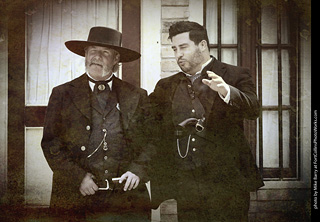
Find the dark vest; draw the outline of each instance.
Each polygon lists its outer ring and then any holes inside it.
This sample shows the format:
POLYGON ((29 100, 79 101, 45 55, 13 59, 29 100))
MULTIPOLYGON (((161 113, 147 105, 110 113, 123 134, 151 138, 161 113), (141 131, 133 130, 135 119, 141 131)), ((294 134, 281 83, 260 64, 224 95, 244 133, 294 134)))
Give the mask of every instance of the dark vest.
POLYGON ((121 176, 119 171, 122 164, 126 164, 127 157, 126 150, 126 145, 124 137, 121 117, 121 113, 118 109, 118 100, 115 91, 111 91, 108 96, 106 108, 102 110, 96 97, 92 96, 92 124, 89 148, 89 153, 92 155, 88 158, 89 168, 94 175, 99 187, 106 187, 106 178, 111 186, 112 183, 112 178, 121 176))
MULTIPOLYGON (((204 152, 204 148, 210 144, 204 138, 205 131, 200 133, 197 132, 194 125, 184 127, 184 131, 181 135, 176 135, 176 139, 174 147, 176 147, 175 154, 176 165, 178 169, 184 171, 193 170, 205 164, 203 161, 203 156, 207 154, 204 152)), ((182 77, 180 82, 174 94, 173 99, 172 107, 173 117, 173 121, 178 130, 179 129, 178 124, 185 120, 189 118, 194 118, 201 119, 206 113, 206 107, 208 107, 208 104, 203 104, 199 97, 199 93, 197 87, 201 81, 202 78, 197 79, 192 85, 191 81, 186 77, 182 77)))

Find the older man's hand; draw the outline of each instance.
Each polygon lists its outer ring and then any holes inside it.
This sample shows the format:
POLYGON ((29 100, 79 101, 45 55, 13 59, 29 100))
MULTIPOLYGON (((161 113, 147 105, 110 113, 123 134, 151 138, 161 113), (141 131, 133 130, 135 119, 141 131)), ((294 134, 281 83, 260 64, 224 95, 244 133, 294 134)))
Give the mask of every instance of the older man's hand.
POLYGON ((131 190, 137 188, 139 184, 140 180, 140 178, 136 175, 129 171, 128 171, 122 175, 119 181, 119 183, 121 183, 126 180, 125 186, 124 187, 124 191, 131 190))
POLYGON ((91 173, 87 173, 83 179, 79 189, 81 193, 83 196, 90 195, 94 195, 95 193, 98 189, 98 187, 93 180, 93 175, 91 173))

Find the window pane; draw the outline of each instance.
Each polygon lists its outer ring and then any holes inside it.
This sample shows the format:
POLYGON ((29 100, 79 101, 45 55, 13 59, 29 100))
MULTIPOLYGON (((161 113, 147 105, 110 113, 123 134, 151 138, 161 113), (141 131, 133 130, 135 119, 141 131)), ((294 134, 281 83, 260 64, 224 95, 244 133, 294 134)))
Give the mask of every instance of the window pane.
POLYGON ((266 167, 270 167, 274 168, 279 167, 279 138, 278 131, 279 133, 278 122, 278 112, 274 111, 264 111, 263 114, 263 166, 266 167))
POLYGON ((289 44, 290 39, 288 38, 290 37, 289 32, 290 32, 289 27, 290 29, 289 22, 289 18, 287 13, 287 9, 284 7, 283 6, 281 13, 281 43, 284 44, 289 44))
POLYGON ((290 155, 290 123, 289 112, 290 111, 286 110, 282 112, 283 120, 283 157, 283 166, 284 168, 288 168, 289 167, 290 155))
POLYGON ((218 58, 218 52, 217 48, 211 48, 210 51, 210 55, 215 56, 213 57, 218 58))
POLYGON ((261 40, 263 44, 269 43, 267 44, 276 44, 277 42, 277 11, 275 6, 271 4, 262 7, 261 24, 261 35, 262 33, 261 40))
POLYGON ((222 9, 221 12, 222 16, 221 21, 222 25, 221 29, 222 31, 221 36, 221 40, 222 44, 237 44, 237 7, 236 0, 223 0, 221 4, 222 9))
POLYGON ((221 61, 229 64, 236 65, 237 65, 237 49, 222 49, 222 57, 221 61))
POLYGON ((33 12, 27 15, 27 57, 26 88, 26 101, 27 105, 47 105, 49 96, 53 87, 79 76, 85 72, 84 58, 74 54, 65 47, 64 43, 69 40, 86 40, 91 27, 96 26, 107 26, 116 29, 118 28, 118 12, 119 14, 118 0, 97 0, 93 1, 81 0, 71 0, 59 1, 49 0, 36 5, 37 9, 33 12))
POLYGON ((290 72, 289 59, 289 55, 288 50, 282 50, 281 54, 282 56, 282 101, 283 105, 290 105, 290 72))
POLYGON ((218 8, 217 0, 207 0, 206 19, 206 23, 209 40, 210 44, 217 44, 218 42, 218 12, 217 8, 218 8))
POLYGON ((264 106, 273 105, 278 105, 278 64, 277 51, 275 50, 263 50, 262 53, 262 102, 264 106))

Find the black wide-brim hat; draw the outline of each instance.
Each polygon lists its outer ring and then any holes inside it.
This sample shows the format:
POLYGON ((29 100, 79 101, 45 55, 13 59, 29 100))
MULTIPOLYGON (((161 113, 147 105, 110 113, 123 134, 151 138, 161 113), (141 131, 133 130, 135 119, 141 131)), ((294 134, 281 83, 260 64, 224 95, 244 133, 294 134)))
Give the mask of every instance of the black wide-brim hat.
POLYGON ((76 54, 85 57, 85 48, 89 46, 100 46, 110 48, 116 51, 120 54, 120 62, 124 63, 125 62, 130 62, 139 59, 141 55, 137 52, 127 48, 121 47, 122 34, 118 31, 107 27, 91 27, 87 41, 73 40, 65 42, 66 47, 71 51, 76 54))

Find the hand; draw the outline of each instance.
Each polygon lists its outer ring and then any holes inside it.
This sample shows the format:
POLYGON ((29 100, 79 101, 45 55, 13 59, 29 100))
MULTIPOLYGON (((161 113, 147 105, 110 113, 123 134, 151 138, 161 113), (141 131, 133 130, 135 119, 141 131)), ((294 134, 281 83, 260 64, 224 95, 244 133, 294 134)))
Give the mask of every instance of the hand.
POLYGON ((210 71, 207 71, 208 77, 209 75, 210 80, 206 79, 203 79, 202 82, 207 85, 213 90, 219 93, 224 97, 227 95, 228 91, 228 86, 222 78, 214 73, 210 71))
POLYGON ((91 173, 87 173, 83 179, 79 189, 81 193, 83 196, 90 195, 94 195, 95 193, 98 189, 98 187, 93 180, 93 175, 91 173))
POLYGON ((139 184, 140 180, 140 178, 136 175, 132 173, 129 171, 128 171, 122 175, 119 181, 120 185, 125 179, 126 181, 126 183, 124 187, 124 191, 131 190, 137 188, 139 184))

